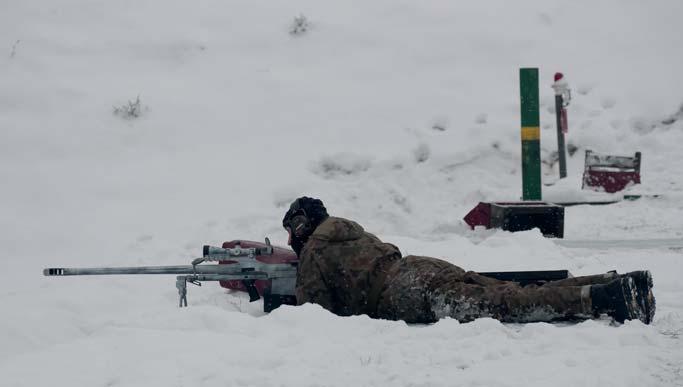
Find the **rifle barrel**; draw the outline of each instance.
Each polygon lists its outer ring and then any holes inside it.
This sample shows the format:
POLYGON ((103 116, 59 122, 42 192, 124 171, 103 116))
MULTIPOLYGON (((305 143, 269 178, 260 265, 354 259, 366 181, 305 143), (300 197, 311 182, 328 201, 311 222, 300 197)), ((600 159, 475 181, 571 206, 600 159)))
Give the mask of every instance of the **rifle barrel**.
POLYGON ((253 273, 253 271, 243 271, 236 265, 220 265, 198 265, 194 267, 190 265, 174 266, 152 266, 130 267, 112 267, 90 268, 47 268, 42 271, 45 276, 62 276, 85 275, 127 275, 150 274, 246 274, 253 273))

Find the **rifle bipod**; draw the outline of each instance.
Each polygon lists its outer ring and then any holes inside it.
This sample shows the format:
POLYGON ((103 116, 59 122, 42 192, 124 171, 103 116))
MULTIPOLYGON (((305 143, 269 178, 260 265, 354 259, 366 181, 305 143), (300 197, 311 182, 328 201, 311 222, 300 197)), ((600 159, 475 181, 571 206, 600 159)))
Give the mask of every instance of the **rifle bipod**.
POLYGON ((183 306, 187 307, 187 282, 191 283, 197 286, 202 286, 200 281, 195 278, 197 276, 177 276, 176 282, 176 286, 178 290, 179 296, 179 307, 183 307, 183 306))

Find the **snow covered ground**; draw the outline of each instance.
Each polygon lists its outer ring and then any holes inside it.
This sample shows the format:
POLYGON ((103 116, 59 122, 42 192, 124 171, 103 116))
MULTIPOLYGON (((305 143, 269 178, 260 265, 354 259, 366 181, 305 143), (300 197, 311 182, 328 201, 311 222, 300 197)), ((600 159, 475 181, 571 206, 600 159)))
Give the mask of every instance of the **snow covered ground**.
MULTIPOLYGON (((367 1, 135 1, 5 1, 0 16, 0 202, 0 386, 298 386, 395 385, 418 386, 683 386, 683 251, 679 248, 575 248, 558 245, 536 232, 468 231, 461 219, 479 200, 518 200, 521 194, 518 68, 540 67, 542 144, 544 159, 556 148, 551 74, 563 70, 573 90, 568 141, 579 149, 568 161, 569 178, 543 190, 545 200, 613 199, 621 196, 580 191, 584 149, 616 154, 643 153, 643 184, 628 191, 662 196, 609 205, 566 208, 566 240, 683 239, 683 71, 682 3, 678 0, 471 2, 381 0, 367 1), (449 319, 430 326, 334 316, 317 306, 283 307, 265 316, 260 305, 212 284, 190 289, 188 309, 178 309, 173 277, 45 278, 42 267, 185 264, 200 254, 201 245, 236 239, 287 241, 279 222, 290 201, 301 194, 321 197, 333 215, 353 218, 406 253, 438 256, 471 270, 568 269, 575 275, 649 268, 654 275, 657 312, 653 325, 630 322, 617 327, 602 319, 575 324, 503 324, 487 318, 463 325, 449 319), (128 120, 112 112, 139 95, 142 116, 128 120), (297 35, 288 33, 294 17, 303 14, 310 21, 307 32, 297 35)), ((558 171, 546 167, 543 181, 553 183, 558 171)))

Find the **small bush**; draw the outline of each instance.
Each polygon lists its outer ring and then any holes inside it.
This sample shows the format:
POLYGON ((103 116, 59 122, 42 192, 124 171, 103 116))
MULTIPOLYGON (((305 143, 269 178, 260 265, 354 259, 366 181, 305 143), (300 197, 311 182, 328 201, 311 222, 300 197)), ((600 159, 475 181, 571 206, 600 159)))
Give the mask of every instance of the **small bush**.
POLYGON ((683 119, 683 103, 679 108, 677 112, 671 115, 662 121, 662 124, 667 125, 671 125, 678 121, 679 120, 683 119))
POLYGON ((329 156, 324 156, 313 168, 313 172, 325 178, 333 178, 346 175, 357 175, 366 171, 371 167, 372 163, 369 157, 346 153, 341 153, 329 156))
POLYGON ((295 17, 289 31, 290 35, 301 35, 307 32, 310 27, 310 25, 306 17, 302 14, 297 17, 295 17))
POLYGON ((10 58, 14 58, 16 54, 17 45, 20 43, 20 40, 15 40, 17 41, 13 44, 12 49, 10 54, 10 58))
POLYGON ((114 115, 120 116, 125 119, 134 119, 140 117, 146 108, 141 103, 139 94, 134 101, 129 100, 127 103, 118 107, 114 107, 113 111, 114 115))
POLYGON ((413 154, 414 158, 417 163, 421 163, 427 161, 429 158, 431 154, 431 150, 429 146, 425 143, 421 143, 413 150, 413 154))

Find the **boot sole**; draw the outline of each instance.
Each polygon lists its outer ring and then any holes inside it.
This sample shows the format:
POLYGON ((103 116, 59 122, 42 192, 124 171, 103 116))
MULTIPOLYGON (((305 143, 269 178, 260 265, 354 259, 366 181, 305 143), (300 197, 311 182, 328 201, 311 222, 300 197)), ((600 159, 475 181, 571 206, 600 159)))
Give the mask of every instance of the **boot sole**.
POLYGON ((653 282, 651 273, 648 271, 639 271, 629 276, 634 279, 633 280, 636 290, 636 299, 642 311, 639 318, 643 323, 648 324, 653 320, 656 308, 656 304, 654 296, 652 292, 653 282))
POLYGON ((632 277, 627 277, 621 280, 621 284, 622 294, 624 303, 623 307, 624 307, 623 313, 618 313, 626 320, 640 319, 640 320, 644 319, 645 314, 638 301, 638 292, 634 281, 632 277))

